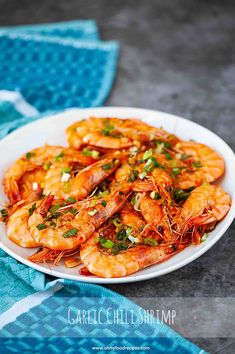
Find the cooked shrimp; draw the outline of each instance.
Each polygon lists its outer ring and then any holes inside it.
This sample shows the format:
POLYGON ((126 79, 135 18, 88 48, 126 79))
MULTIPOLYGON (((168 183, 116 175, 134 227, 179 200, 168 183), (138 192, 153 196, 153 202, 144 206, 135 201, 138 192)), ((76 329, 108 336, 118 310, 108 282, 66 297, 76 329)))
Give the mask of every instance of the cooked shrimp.
POLYGON ((171 242, 174 238, 173 232, 171 228, 171 223, 169 219, 169 216, 166 212, 164 207, 158 204, 159 203, 155 200, 154 200, 147 196, 144 196, 140 201, 139 207, 142 215, 148 224, 161 238, 167 242, 171 242))
POLYGON ((155 191, 160 194, 160 196, 170 202, 171 200, 171 189, 172 183, 173 181, 171 176, 162 169, 160 168, 155 168, 146 178, 142 180, 138 180, 133 183, 133 191, 138 192, 142 192, 155 191))
MULTIPOLYGON (((54 198, 52 195, 48 195, 42 202, 29 219, 28 223, 32 234, 34 238, 40 245, 53 250, 62 250, 75 248, 82 243, 100 226, 115 213, 119 211, 127 200, 127 195, 130 191, 132 185, 123 183, 109 194, 106 198, 98 201, 95 207, 85 207, 70 215, 63 213, 63 210, 58 209, 57 212, 56 218, 53 219, 53 215, 50 211, 54 198), (46 220, 52 220, 53 224, 51 226, 51 222, 46 220)), ((74 208, 77 206, 74 203, 74 208)))
POLYGON ((187 168, 182 168, 181 173, 177 174, 174 183, 176 187, 183 189, 187 189, 198 186, 205 182, 212 182, 216 180, 223 175, 225 170, 225 166, 224 162, 222 158, 219 154, 209 147, 205 145, 194 142, 181 141, 176 144, 175 149, 177 153, 176 156, 179 156, 179 160, 183 157, 187 168))
POLYGON ((84 244, 81 245, 80 253, 81 261, 91 273, 97 276, 109 278, 122 277, 132 274, 151 265, 165 261, 178 251, 175 245, 172 246, 162 245, 155 246, 139 245, 124 251, 122 251, 116 255, 105 253, 100 246, 99 241, 99 233, 95 232, 84 244))
POLYGON ((9 218, 7 222, 7 234, 9 239, 18 245, 22 247, 28 247, 26 248, 36 247, 40 245, 35 241, 30 232, 28 224, 28 220, 30 216, 30 209, 32 213, 34 211, 32 210, 36 207, 36 203, 30 203, 16 210, 13 214, 9 216, 9 218))
POLYGON ((168 139, 170 135, 161 128, 152 127, 141 121, 136 119, 103 118, 96 118, 90 117, 89 119, 80 121, 73 124, 67 128, 66 133, 69 144, 78 150, 82 145, 86 144, 94 146, 112 149, 118 149, 127 148, 140 143, 138 142, 147 142, 155 139, 156 138, 168 139))
POLYGON ((183 234, 192 227, 210 224, 214 222, 218 222, 225 217, 229 210, 231 205, 231 198, 220 186, 207 184, 203 184, 192 191, 189 197, 184 204, 178 218, 177 217, 178 228, 183 234))
POLYGON ((43 182, 46 172, 50 168, 50 164, 56 160, 62 160, 66 157, 68 159, 79 162, 81 164, 86 166, 95 161, 91 157, 85 156, 80 152, 75 151, 72 149, 59 146, 53 146, 45 145, 45 146, 37 148, 27 153, 15 162, 13 164, 8 170, 5 175, 3 183, 5 191, 11 203, 15 203, 23 198, 24 194, 34 190, 43 188, 43 182))
POLYGON ((162 168, 156 167, 154 166, 159 164, 156 159, 157 158, 151 157, 151 159, 147 160, 145 164, 139 164, 133 165, 125 163, 120 167, 117 170, 115 174, 115 180, 120 181, 124 181, 133 182, 132 188, 134 192, 144 192, 155 191, 159 193, 161 197, 165 199, 169 202, 171 202, 171 188, 173 181, 172 177, 162 168))
POLYGON ((142 243, 143 240, 142 233, 146 225, 146 223, 139 213, 138 213, 133 209, 129 203, 126 203, 126 204, 123 208, 120 213, 121 215, 121 219, 122 223, 131 229, 131 236, 135 243, 142 243))
POLYGON ((71 165, 65 161, 54 163, 51 167, 46 176, 45 181, 44 194, 47 195, 51 193, 53 195, 57 198, 67 199, 69 196, 78 199, 86 198, 90 194, 94 188, 109 176, 116 170, 120 163, 119 157, 121 157, 120 153, 115 153, 110 156, 103 159, 83 169, 76 174, 74 173, 71 165))

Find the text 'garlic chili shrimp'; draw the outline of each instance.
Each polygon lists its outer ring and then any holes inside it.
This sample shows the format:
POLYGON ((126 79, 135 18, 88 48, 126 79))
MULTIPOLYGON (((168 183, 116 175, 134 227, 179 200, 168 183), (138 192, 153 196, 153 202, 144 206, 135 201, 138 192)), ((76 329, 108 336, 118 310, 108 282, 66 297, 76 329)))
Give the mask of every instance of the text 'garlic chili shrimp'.
POLYGON ((30 230, 35 240, 42 246, 55 250, 62 250, 75 248, 82 243, 99 227, 115 213, 119 211, 127 200, 127 195, 130 191, 131 187, 129 184, 120 184, 120 186, 114 190, 106 197, 98 201, 94 207, 93 206, 82 208, 76 212, 76 204, 74 204, 72 212, 68 210, 63 211, 63 207, 56 210, 56 217, 53 209, 51 209, 54 198, 52 195, 48 195, 30 217, 28 222, 30 230))
POLYGON ((147 142, 158 138, 167 139, 170 134, 169 134, 161 128, 152 127, 142 121, 135 119, 104 118, 96 118, 90 117, 89 119, 76 122, 67 128, 66 133, 69 145, 77 149, 78 149, 85 144, 111 149, 118 149, 127 148, 139 143, 140 142, 147 142))
POLYGON ((223 175, 225 170, 225 166, 224 161, 219 154, 209 147, 203 144, 198 143, 189 141, 181 141, 176 144, 175 149, 177 152, 177 156, 182 159, 182 156, 187 167, 181 169, 181 173, 177 174, 174 184, 177 188, 187 189, 198 186, 205 182, 209 183, 213 182, 223 175))
POLYGON ((43 191, 45 195, 51 194, 58 198, 68 199, 66 198, 71 197, 78 199, 86 198, 92 191, 95 187, 103 181, 115 171, 120 164, 120 160, 121 154, 115 153, 110 156, 98 161, 87 167, 82 169, 77 173, 73 170, 72 165, 65 161, 56 162, 52 165, 45 178, 45 186, 43 191))
POLYGON ((81 245, 80 253, 81 261, 91 273, 97 276, 108 278, 124 277, 134 273, 151 265, 165 261, 177 252, 177 248, 172 248, 166 245, 151 246, 143 245, 139 245, 123 251, 116 255, 104 253, 97 241, 99 239, 99 235, 96 231, 84 244, 81 245))

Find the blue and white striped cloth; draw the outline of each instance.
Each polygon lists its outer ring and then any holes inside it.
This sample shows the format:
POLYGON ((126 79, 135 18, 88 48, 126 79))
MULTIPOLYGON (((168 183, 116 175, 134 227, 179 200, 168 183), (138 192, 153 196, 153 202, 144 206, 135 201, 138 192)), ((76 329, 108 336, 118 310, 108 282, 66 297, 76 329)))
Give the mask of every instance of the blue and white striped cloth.
MULTIPOLYGON (((140 323, 138 316, 141 310, 147 315, 140 307, 123 297, 100 286, 84 283, 53 278, 23 265, 0 250, 0 353, 86 353, 97 352, 101 353, 118 351, 127 352, 136 351, 140 353, 166 353, 193 354, 205 352, 179 335, 162 323, 140 323), (133 316, 134 324, 109 322, 107 317, 110 311, 124 310, 133 316), (88 314, 92 311, 96 314, 102 314, 98 319, 82 319, 82 313, 88 314), (102 320, 106 315, 106 320, 102 320)), ((5 28, 0 28, 0 138, 22 125, 45 116, 45 112, 65 109, 69 107, 89 107, 102 105, 110 90, 113 82, 118 54, 118 45, 114 42, 100 42, 96 24, 92 21, 73 21, 63 23, 5 28)))

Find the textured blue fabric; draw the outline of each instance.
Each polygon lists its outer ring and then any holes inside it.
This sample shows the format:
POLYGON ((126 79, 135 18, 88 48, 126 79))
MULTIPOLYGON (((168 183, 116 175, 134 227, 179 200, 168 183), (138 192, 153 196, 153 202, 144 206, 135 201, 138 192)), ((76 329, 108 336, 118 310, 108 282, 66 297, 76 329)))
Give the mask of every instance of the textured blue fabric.
POLYGON ((97 26, 94 20, 81 20, 79 21, 74 21, 54 23, 34 25, 26 25, 7 27, 0 27, 0 34, 8 34, 13 33, 20 34, 18 33, 29 34, 34 34, 46 36, 61 37, 59 38, 73 39, 84 40, 88 41, 93 40, 99 40, 99 34, 97 26))
POLYGON ((53 109, 55 110, 70 107, 89 107, 101 105, 109 92, 113 81, 118 51, 118 45, 114 42, 88 42, 37 35, 19 34, 12 33, 8 35, 0 35, 0 64, 1 68, 0 77, 0 90, 20 91, 28 103, 34 106, 41 112, 53 109))
MULTIPOLYGON (((30 26, 23 26, 11 28, 0 28, 0 63, 1 67, 0 82, 0 90, 19 91, 20 95, 13 99, 0 91, 0 138, 30 121, 41 118, 43 114, 30 117, 31 107, 26 105, 24 100, 40 112, 61 109, 73 106, 84 107, 101 105, 110 90, 115 72, 115 68, 118 50, 117 43, 102 43, 98 41, 99 35, 94 21, 73 21, 68 23, 30 26)), ((58 285, 63 287, 52 296, 45 298, 41 303, 21 312, 17 317, 2 328, 0 334, 0 353, 89 353, 93 352, 106 353, 104 349, 92 349, 93 346, 103 348, 107 346, 150 346, 149 353, 172 353, 187 354, 205 353, 196 346, 183 338, 163 324, 134 326, 126 325, 83 325, 74 327, 69 324, 65 317, 65 311, 66 307, 85 309, 104 309, 110 306, 114 309, 119 309, 124 306, 127 310, 133 310, 135 314, 139 312, 139 307, 125 298, 102 287, 96 285, 57 279, 47 276, 20 263, 0 249, 0 277, 1 291, 0 314, 7 317, 12 309, 26 299, 26 305, 31 303, 30 297, 41 295, 43 291, 51 291, 58 285)), ((139 349, 138 353, 146 352, 139 349)), ((126 353, 131 350, 121 350, 126 353)))

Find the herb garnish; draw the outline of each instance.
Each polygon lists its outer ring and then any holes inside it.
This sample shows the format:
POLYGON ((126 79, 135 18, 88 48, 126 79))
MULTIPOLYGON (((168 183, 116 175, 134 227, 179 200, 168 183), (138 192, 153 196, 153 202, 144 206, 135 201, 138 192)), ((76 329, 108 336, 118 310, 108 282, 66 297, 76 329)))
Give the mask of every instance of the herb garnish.
POLYGON ((29 210, 29 216, 31 216, 36 208, 36 203, 32 204, 33 205, 29 208, 28 212, 29 210))
POLYGON ((114 246, 114 242, 110 240, 104 238, 100 238, 100 243, 102 247, 107 248, 112 248, 114 246))
POLYGON ((62 161, 65 154, 63 153, 65 152, 62 152, 55 157, 55 161, 62 161))
POLYGON ((71 204, 76 202, 76 198, 72 197, 68 197, 67 202, 67 203, 71 203, 71 204))
POLYGON ((158 243, 154 238, 148 237, 146 238, 144 238, 144 244, 147 245, 154 246, 158 245, 158 243))
POLYGON ((43 223, 39 224, 36 226, 39 231, 40 231, 47 228, 48 227, 44 224, 43 223))
POLYGON ((134 182, 138 177, 138 170, 132 170, 130 173, 128 180, 128 182, 134 182))
POLYGON ((1 209, 0 212, 2 217, 2 221, 5 222, 8 215, 8 213, 7 209, 1 209))
POLYGON ((34 152, 27 152, 26 155, 25 154, 27 160, 29 160, 36 155, 34 152))
POLYGON ((66 238, 72 237, 77 235, 78 231, 78 230, 77 228, 73 228, 67 231, 62 234, 63 237, 66 238))
POLYGON ((105 200, 102 200, 101 203, 102 206, 106 207, 107 203, 105 200))

